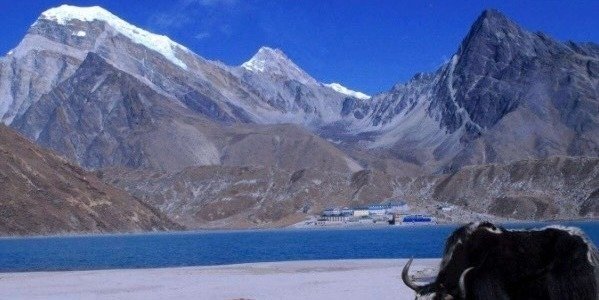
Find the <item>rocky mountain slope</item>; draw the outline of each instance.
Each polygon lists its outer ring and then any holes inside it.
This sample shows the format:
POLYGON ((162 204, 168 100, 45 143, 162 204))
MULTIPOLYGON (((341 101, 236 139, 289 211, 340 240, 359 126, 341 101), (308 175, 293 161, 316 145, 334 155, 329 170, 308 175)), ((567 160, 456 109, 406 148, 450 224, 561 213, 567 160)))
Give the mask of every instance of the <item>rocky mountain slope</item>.
POLYGON ((317 163, 341 171, 356 171, 362 167, 350 157, 302 127, 264 123, 281 123, 275 120, 306 113, 300 117, 310 123, 315 115, 323 115, 326 110, 319 99, 330 99, 331 106, 344 95, 317 82, 302 71, 277 50, 263 48, 243 67, 233 68, 205 60, 166 38, 135 28, 100 8, 76 8, 63 6, 45 12, 30 29, 23 42, 1 61, 5 74, 2 88, 6 91, 4 120, 43 146, 53 149, 84 167, 92 169, 120 166, 177 171, 187 166, 202 165, 275 165, 291 170, 310 167, 317 163), (31 66, 43 63, 47 67, 40 72, 31 66), (299 150, 307 159, 299 159, 299 150), (262 97, 267 93, 278 98, 262 97), (263 81, 273 82, 268 85, 258 83, 263 81), (257 125, 240 125, 249 122, 257 125))
MULTIPOLYGON (((433 171, 451 172, 465 165, 500 162, 547 157, 552 155, 599 156, 599 46, 591 43, 558 42, 543 34, 528 32, 495 10, 487 10, 477 19, 456 53, 448 62, 433 74, 419 74, 406 84, 398 84, 389 92, 378 95, 369 102, 349 100, 344 103, 343 113, 360 120, 350 126, 351 130, 341 130, 338 136, 358 135, 368 148, 385 149, 393 157, 427 167, 433 171)), ((352 136, 347 143, 356 143, 352 136)))
POLYGON ((341 171, 359 169, 359 165, 327 142, 296 126, 286 125, 257 126, 253 125, 236 125, 222 126, 182 106, 174 99, 160 94, 143 84, 136 78, 115 68, 100 56, 90 53, 72 77, 66 80, 31 106, 23 116, 12 124, 40 144, 58 151, 83 166, 94 169, 111 166, 124 166, 132 168, 148 168, 172 171, 195 165, 272 165, 291 170, 317 164, 341 171), (304 153, 311 153, 309 157, 300 159, 304 153))
POLYGON ((475 212, 484 213, 501 217, 520 220, 537 220, 591 218, 599 218, 599 158, 554 156, 545 159, 525 160, 504 164, 489 164, 465 167, 452 174, 399 179, 397 185, 397 195, 423 204, 432 203, 452 204, 475 212))
POLYGON ((120 169, 111 169, 98 172, 99 176, 109 183, 123 188, 157 207, 178 222, 192 228, 208 228, 212 227, 229 228, 282 226, 301 221, 310 215, 317 214, 327 207, 348 205, 357 206, 379 201, 391 197, 393 192, 391 176, 377 172, 364 170, 353 173, 326 171, 320 168, 302 169, 292 172, 276 168, 258 167, 238 167, 200 166, 187 168, 176 173, 120 169))
POLYGON ((93 174, 89 173, 54 154, 41 148, 3 125, 0 125, 0 235, 46 234, 69 233, 151 231, 181 229, 180 225, 174 223, 156 209, 121 190, 105 184, 93 174))
MULTIPOLYGON (((529 33, 495 10, 485 11, 475 22, 454 56, 434 74, 418 74, 410 81, 372 98, 337 86, 320 83, 296 65, 282 51, 263 47, 250 60, 237 68, 206 60, 167 38, 138 29, 99 7, 83 8, 62 6, 44 12, 32 26, 23 41, 1 63, 3 78, 0 90, 4 96, 2 119, 40 143, 67 155, 86 167, 95 168, 110 166, 148 166, 140 161, 154 151, 142 145, 127 145, 128 135, 135 130, 129 125, 114 131, 114 123, 121 122, 123 106, 112 112, 114 104, 144 106, 129 102, 140 96, 153 106, 162 106, 161 113, 177 120, 189 115, 203 119, 202 128, 195 130, 190 149, 179 164, 157 162, 149 165, 163 168, 221 164, 208 132, 224 131, 229 124, 250 123, 264 125, 286 123, 295 124, 336 143, 348 153, 364 152, 382 158, 400 161, 407 170, 416 169, 423 173, 450 172, 466 165, 500 162, 555 155, 598 156, 598 122, 599 46, 592 44, 560 43, 540 33, 529 33), (49 136, 58 115, 64 112, 78 113, 87 108, 85 119, 89 124, 81 124, 84 145, 74 145, 71 126, 49 136), (55 111, 52 103, 62 103, 62 98, 69 98, 68 106, 55 111), (122 149, 116 162, 105 147, 122 149), (120 74, 128 79, 122 83, 110 74, 120 74)), ((135 128, 148 133, 168 131, 173 138, 160 143, 173 145, 172 139, 185 140, 190 136, 183 127, 174 128, 141 114, 146 120, 135 128)), ((373 162, 364 160, 361 167, 370 167, 373 162)))
POLYGON ((337 91, 339 87, 333 88, 318 82, 307 74, 285 56, 281 51, 265 47, 261 48, 254 57, 241 66, 233 67, 206 60, 166 37, 153 34, 130 24, 99 7, 82 8, 65 5, 45 11, 30 28, 22 42, 2 60, 3 72, 9 79, 0 87, 6 98, 0 111, 4 122, 9 123, 18 118, 43 94, 48 92, 59 83, 73 74, 88 53, 95 53, 117 68, 135 77, 158 92, 175 98, 184 106, 211 119, 222 122, 285 123, 317 124, 338 118, 337 108, 345 95, 337 91), (31 67, 42 64, 45 69, 39 70, 31 67))
MULTIPOLYGON (((280 50, 263 47, 242 66, 229 66, 203 58, 165 36, 156 35, 128 23, 99 7, 82 8, 65 5, 45 11, 31 26, 21 43, 0 60, 0 119, 44 147, 51 148, 84 168, 100 171, 105 181, 122 187, 190 227, 264 226, 288 223, 330 205, 375 202, 398 196, 409 198, 414 205, 431 210, 424 201, 457 203, 464 212, 522 218, 580 217, 595 216, 596 198, 557 198, 549 195, 541 201, 535 191, 516 193, 517 187, 484 185, 494 191, 478 200, 466 195, 452 197, 451 187, 460 187, 460 182, 448 180, 447 200, 427 189, 449 176, 466 176, 471 168, 488 168, 488 164, 511 166, 516 161, 533 164, 553 156, 599 157, 599 46, 591 43, 558 42, 543 34, 526 31, 494 9, 482 12, 452 58, 435 72, 417 74, 413 79, 372 97, 336 84, 322 84, 294 63, 280 50), (368 178, 373 193, 356 193, 353 177, 368 178), (236 185, 244 180, 260 183, 240 188, 236 185), (296 172, 305 172, 302 180, 290 182, 296 172), (498 193, 509 194, 517 195, 504 201, 498 193), (563 205, 560 199, 568 199, 573 206, 563 205), (510 203, 525 210, 509 210, 510 203), (533 210, 541 206, 546 208, 541 214, 533 210)), ((585 193, 591 192, 596 173, 581 173, 585 193)), ((563 181, 562 191, 578 187, 573 181, 563 181)), ((503 177, 490 176, 500 182, 510 182, 503 177)))
POLYGON ((319 169, 303 169, 292 173, 271 168, 206 166, 185 168, 182 172, 174 173, 119 169, 112 169, 98 172, 99 176, 109 183, 123 188, 154 205, 178 222, 192 228, 232 228, 282 226, 294 224, 329 207, 342 206, 358 206, 383 200, 402 199, 408 202, 414 211, 424 211, 434 214, 440 221, 459 222, 466 220, 496 219, 501 220, 536 220, 594 218, 599 217, 599 158, 576 158, 556 156, 544 159, 519 161, 508 164, 491 164, 465 167, 453 174, 415 177, 397 177, 376 171, 362 170, 352 174, 329 172, 319 169), (438 207, 453 207, 449 213, 438 207))

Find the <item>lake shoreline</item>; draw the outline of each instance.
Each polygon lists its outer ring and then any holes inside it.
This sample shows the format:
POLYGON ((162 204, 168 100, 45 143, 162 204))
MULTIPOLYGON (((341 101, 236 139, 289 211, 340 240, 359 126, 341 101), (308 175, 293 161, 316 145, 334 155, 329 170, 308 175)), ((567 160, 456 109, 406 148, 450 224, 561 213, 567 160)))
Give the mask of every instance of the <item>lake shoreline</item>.
MULTIPOLYGON (((82 232, 34 235, 0 235, 0 240, 5 239, 40 238, 81 237, 111 236, 120 235, 136 235, 159 234, 178 234, 211 233, 244 232, 261 231, 277 231, 313 229, 367 229, 390 228, 404 228, 428 226, 462 226, 471 222, 443 222, 427 224, 404 224, 398 225, 376 224, 349 224, 315 225, 297 225, 305 221, 287 226, 279 227, 237 228, 204 228, 180 230, 160 231, 143 231, 121 232, 82 232)), ((516 225, 521 224, 525 225, 532 224, 555 223, 588 223, 599 222, 599 219, 587 219, 541 220, 536 221, 532 220, 510 220, 491 223, 502 225, 516 225)))
MULTIPOLYGON (((294 299, 373 299, 413 299, 414 293, 402 283, 400 273, 407 259, 342 259, 340 260, 315 260, 253 263, 212 266, 162 268, 148 269, 118 269, 83 271, 30 272, 16 273, 0 273, 0 299, 84 299, 88 298, 101 299, 294 299)), ((411 274, 426 281, 431 280, 436 275, 439 259, 416 259, 413 265, 411 274)))

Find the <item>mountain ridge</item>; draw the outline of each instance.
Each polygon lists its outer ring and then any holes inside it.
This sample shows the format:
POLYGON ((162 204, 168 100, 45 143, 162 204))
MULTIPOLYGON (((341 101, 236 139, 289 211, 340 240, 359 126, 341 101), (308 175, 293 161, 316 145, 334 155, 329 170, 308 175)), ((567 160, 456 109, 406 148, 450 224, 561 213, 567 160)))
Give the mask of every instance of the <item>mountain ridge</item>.
MULTIPOLYGON (((23 40, 9 56, 0 59, 1 119, 40 144, 57 151, 82 166, 100 172, 107 168, 133 170, 108 172, 105 180, 132 192, 171 214, 181 214, 187 225, 224 224, 228 219, 249 226, 265 226, 271 222, 286 224, 285 216, 297 221, 306 202, 313 208, 324 208, 332 189, 347 199, 336 198, 331 204, 363 203, 401 195, 427 195, 426 186, 391 184, 401 178, 465 174, 470 166, 493 164, 509 165, 515 162, 534 159, 549 160, 554 156, 598 157, 599 150, 599 45, 557 42, 543 34, 528 32, 496 10, 486 10, 479 16, 449 61, 433 72, 417 74, 410 80, 369 98, 319 82, 290 60, 281 50, 263 47, 247 62, 237 67, 207 60, 187 49, 171 48, 177 61, 169 59, 170 52, 150 48, 130 37, 128 24, 117 28, 92 16, 83 20, 53 14, 34 23, 23 40), (285 178, 297 172, 310 172, 314 180, 319 176, 336 179, 339 183, 326 185, 327 191, 304 194, 280 190, 280 184, 294 186, 284 180, 271 178, 276 173, 285 178), (195 191, 205 188, 206 170, 220 170, 225 173, 222 189, 211 194, 209 203, 201 201, 197 192, 172 190, 164 183, 183 182, 195 191), (243 168, 267 184, 259 186, 290 196, 282 199, 262 190, 241 195, 234 186, 243 168), (368 180, 373 195, 382 197, 377 200, 364 193, 354 193, 350 178, 368 180), (161 182, 140 182, 139 174, 163 173, 161 182), (270 215, 259 203, 280 208, 276 214, 270 215), (170 192, 178 194, 170 205, 161 202, 170 192), (236 203, 237 208, 224 213, 228 201, 236 203), (195 187, 192 180, 198 176, 204 181, 195 187), (170 210, 174 204, 189 208, 184 210, 170 210), (136 185, 153 188, 144 194, 136 185), (240 213, 239 208, 251 210, 248 214, 240 213)), ((540 217, 564 216, 581 217, 574 207, 562 212, 557 208, 540 217)), ((532 208, 535 204, 551 206, 555 199, 540 202, 527 198, 523 200, 505 200, 532 208)), ((571 201, 595 214, 594 206, 577 198, 571 201)), ((313 181, 301 182, 310 191, 319 190, 313 181)), ((488 202, 475 213, 488 213, 488 202)), ((466 202, 452 199, 467 212, 466 202)), ((507 211, 497 203, 497 213, 507 211)), ((426 197, 434 203, 439 197, 426 197)))

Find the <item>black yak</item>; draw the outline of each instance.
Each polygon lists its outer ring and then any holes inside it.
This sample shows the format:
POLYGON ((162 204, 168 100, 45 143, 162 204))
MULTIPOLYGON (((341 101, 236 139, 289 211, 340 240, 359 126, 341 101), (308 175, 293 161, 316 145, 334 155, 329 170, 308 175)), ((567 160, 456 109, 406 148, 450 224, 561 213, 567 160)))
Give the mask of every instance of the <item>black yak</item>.
POLYGON ((457 229, 447 240, 439 272, 434 282, 420 286, 414 283, 407 274, 413 260, 408 261, 402 272, 402 278, 405 284, 416 292, 416 299, 548 299, 599 300, 599 251, 581 230, 573 227, 551 226, 536 230, 508 230, 486 222, 470 224, 457 229))

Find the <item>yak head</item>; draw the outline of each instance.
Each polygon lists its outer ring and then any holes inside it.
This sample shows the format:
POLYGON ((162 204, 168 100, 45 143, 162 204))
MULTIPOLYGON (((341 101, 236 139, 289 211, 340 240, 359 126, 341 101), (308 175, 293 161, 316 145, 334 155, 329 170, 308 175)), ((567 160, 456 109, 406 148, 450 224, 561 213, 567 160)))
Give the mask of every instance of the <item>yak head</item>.
POLYGON ((485 221, 484 223, 471 223, 459 228, 453 232, 451 236, 447 239, 441 264, 440 269, 435 281, 425 285, 418 285, 408 275, 410 267, 412 263, 412 258, 407 262, 402 271, 402 279, 404 284, 416 292, 416 299, 419 300, 429 299, 434 300, 446 300, 461 299, 465 298, 465 284, 466 276, 485 261, 485 251, 481 251, 479 246, 484 247, 484 244, 478 246, 475 242, 469 241, 474 232, 481 230, 487 233, 499 234, 503 233, 503 229, 485 221))

